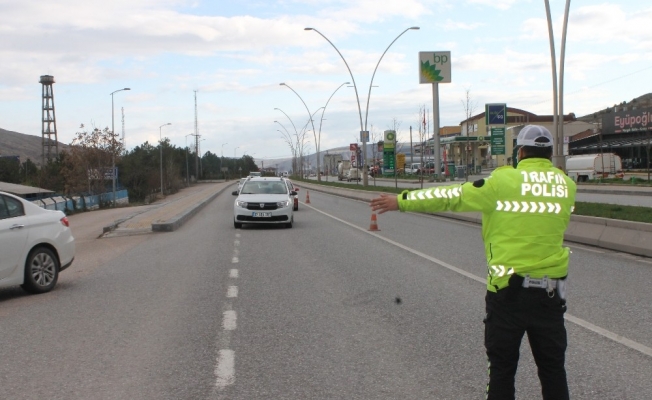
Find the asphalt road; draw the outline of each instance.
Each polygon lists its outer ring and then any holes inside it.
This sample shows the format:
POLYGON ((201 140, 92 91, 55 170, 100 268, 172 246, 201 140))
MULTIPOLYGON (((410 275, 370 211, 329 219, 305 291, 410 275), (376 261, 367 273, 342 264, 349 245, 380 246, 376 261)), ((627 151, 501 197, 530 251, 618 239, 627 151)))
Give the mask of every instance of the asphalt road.
MULTIPOLYGON (((18 288, 0 289, 0 398, 5 399, 459 399, 483 398, 486 375, 483 338, 485 264, 478 225, 403 212, 378 216, 379 232, 368 232, 371 214, 367 204, 311 191, 311 205, 301 203, 292 229, 253 227, 235 230, 232 223, 232 196, 227 191, 176 232, 100 239, 102 215, 114 220, 121 209, 75 215, 70 218, 78 244, 78 259, 65 271, 55 292, 38 296, 26 296, 18 288)), ((573 246, 570 282, 567 365, 572 399, 652 399, 652 313, 652 292, 648 288, 651 260, 582 246, 573 246)), ((517 379, 517 398, 532 399, 540 392, 536 371, 525 339, 517 379)))

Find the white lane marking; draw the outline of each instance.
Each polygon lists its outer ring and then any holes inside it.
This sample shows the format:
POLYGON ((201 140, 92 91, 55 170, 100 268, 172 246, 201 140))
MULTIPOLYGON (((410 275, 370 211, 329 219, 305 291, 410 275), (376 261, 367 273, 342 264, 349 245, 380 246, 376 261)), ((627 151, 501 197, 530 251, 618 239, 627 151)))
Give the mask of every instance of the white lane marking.
POLYGON ((234 243, 234 244, 236 247, 240 245, 240 241, 239 240, 235 240, 234 243))
POLYGON ((217 360, 217 364, 214 372, 215 374, 216 380, 215 384, 216 388, 220 390, 225 388, 227 386, 231 385, 235 382, 234 361, 234 350, 224 349, 219 351, 219 354, 217 360))
POLYGON ((238 296, 238 287, 236 286, 229 286, 227 292, 227 297, 232 298, 234 298, 238 296))
POLYGON ((605 251, 601 250, 593 249, 593 248, 574 243, 570 244, 565 242, 566 245, 572 249, 573 248, 575 248, 590 252, 601 254, 605 254, 605 251))
POLYGON ((236 235, 234 235, 238 238, 242 236, 241 235, 240 233, 236 233, 236 235))
MULTIPOLYGON (((413 254, 426 259, 434 263, 481 283, 486 284, 486 280, 478 277, 468 272, 453 266, 438 259, 410 248, 404 245, 381 236, 379 234, 372 232, 329 214, 307 204, 306 206, 324 215, 351 227, 359 231, 373 236, 388 243, 405 250, 413 254)), ((569 314, 565 313, 564 318, 569 321, 586 329, 634 350, 638 351, 648 356, 652 356, 652 348, 631 340, 615 333, 599 327, 587 321, 569 314)))
POLYGON ((238 278, 239 273, 238 270, 239 269, 231 269, 229 274, 230 278, 238 278))
POLYGON ((233 257, 232 259, 232 263, 238 263, 239 261, 238 257, 233 257))
POLYGON ((223 313, 223 323, 222 323, 224 330, 230 331, 231 330, 235 330, 236 328, 236 324, 237 316, 235 311, 233 310, 228 310, 223 313))

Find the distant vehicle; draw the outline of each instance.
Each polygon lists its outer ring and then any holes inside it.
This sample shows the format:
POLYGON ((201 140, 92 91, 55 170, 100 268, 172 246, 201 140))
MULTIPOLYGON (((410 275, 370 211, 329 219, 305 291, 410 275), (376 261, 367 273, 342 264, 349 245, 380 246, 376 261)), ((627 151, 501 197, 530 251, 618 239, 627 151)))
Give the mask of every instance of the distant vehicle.
POLYGON ((252 177, 258 177, 262 176, 261 172, 257 171, 253 171, 249 173, 249 176, 252 177))
POLYGON ((237 190, 240 191, 242 187, 248 178, 240 178, 239 183, 238 181, 238 186, 237 190))
POLYGON ((233 191, 232 194, 237 197, 234 203, 234 227, 237 229, 242 228, 243 224, 281 224, 288 228, 292 228, 293 222, 293 196, 297 195, 296 191, 289 191, 288 187, 284 179, 279 177, 251 177, 245 183, 240 191, 233 191))
POLYGON ((347 177, 347 181, 350 181, 348 182, 355 180, 360 181, 362 176, 362 171, 357 168, 351 168, 348 172, 347 177))
POLYGON ((361 181, 361 171, 355 167, 351 167, 351 161, 347 160, 338 161, 337 169, 338 171, 338 181, 348 180, 346 181, 356 180, 361 181))
POLYGON ((62 211, 46 210, 24 199, 4 192, 0 192, 0 287, 20 285, 25 291, 36 294, 48 292, 54 288, 58 280, 59 273, 67 268, 72 264, 75 254, 75 241, 70 229, 68 219, 62 211))
POLYGON ((289 177, 289 172, 287 171, 283 171, 281 174, 281 176, 286 178, 289 177))
POLYGON ((413 163, 408 166, 405 167, 405 174, 416 174, 419 169, 421 165, 421 163, 413 163))
POLYGON ((338 161, 337 169, 338 173, 338 180, 341 181, 346 180, 347 178, 348 173, 351 167, 351 162, 348 160, 340 160, 342 161, 338 161))
MULTIPOLYGON (((434 161, 427 161, 423 167, 419 166, 416 171, 416 174, 423 175, 431 175, 435 173, 435 166, 434 161)), ((440 163, 441 167, 441 172, 445 171, 444 163, 442 162, 440 163)))
POLYGON ((292 182, 288 179, 284 179, 288 187, 288 189, 290 193, 295 192, 295 194, 290 196, 293 198, 293 211, 298 211, 299 203, 298 195, 299 187, 294 186, 292 182))
POLYGON ((624 174, 621 159, 617 154, 611 153, 606 153, 602 154, 596 154, 569 156, 566 160, 566 165, 567 175, 576 182, 584 182, 595 179, 599 177, 604 178, 624 178, 624 174))

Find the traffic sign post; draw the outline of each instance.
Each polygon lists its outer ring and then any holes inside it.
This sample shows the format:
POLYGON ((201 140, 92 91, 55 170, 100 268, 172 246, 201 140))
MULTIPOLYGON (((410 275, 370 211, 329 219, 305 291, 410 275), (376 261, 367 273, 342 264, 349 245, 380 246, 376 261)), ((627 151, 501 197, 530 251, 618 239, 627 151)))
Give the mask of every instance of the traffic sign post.
POLYGON ((396 133, 393 129, 384 131, 383 154, 383 165, 385 170, 390 169, 394 172, 395 166, 395 149, 396 133))
POLYGON ((505 127, 491 127, 491 143, 492 155, 505 155, 505 127))
POLYGON ((485 121, 487 126, 494 125, 505 125, 507 117, 506 110, 506 104, 485 104, 485 121))
POLYGON ((505 136, 507 120, 507 107, 505 103, 495 103, 493 104, 485 104, 485 119, 486 125, 490 128, 491 138, 491 154, 498 156, 505 156, 506 152, 506 147, 505 136), (499 127, 494 127, 491 125, 499 125, 499 127))

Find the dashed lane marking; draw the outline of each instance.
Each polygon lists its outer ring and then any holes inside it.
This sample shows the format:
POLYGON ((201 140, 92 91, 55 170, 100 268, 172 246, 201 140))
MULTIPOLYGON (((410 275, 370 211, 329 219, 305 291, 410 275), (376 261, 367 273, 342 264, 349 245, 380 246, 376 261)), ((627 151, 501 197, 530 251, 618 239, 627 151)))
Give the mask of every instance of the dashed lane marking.
POLYGON ((216 377, 216 381, 215 384, 216 388, 220 390, 225 388, 227 386, 232 385, 235 381, 235 376, 234 351, 226 349, 224 350, 220 350, 219 352, 217 364, 214 372, 216 377))

